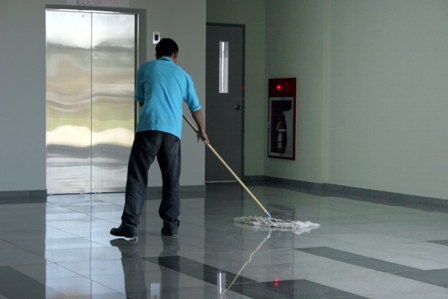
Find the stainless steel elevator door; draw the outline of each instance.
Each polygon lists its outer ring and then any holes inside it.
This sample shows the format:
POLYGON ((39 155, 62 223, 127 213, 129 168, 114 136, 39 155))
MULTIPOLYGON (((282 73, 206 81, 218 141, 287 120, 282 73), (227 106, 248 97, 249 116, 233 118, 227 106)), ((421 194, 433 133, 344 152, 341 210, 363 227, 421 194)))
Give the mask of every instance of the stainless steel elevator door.
POLYGON ((47 194, 114 192, 124 191, 128 158, 134 135, 135 109, 133 97, 136 62, 136 51, 135 47, 136 29, 135 15, 47 10, 46 15, 47 68, 47 194))

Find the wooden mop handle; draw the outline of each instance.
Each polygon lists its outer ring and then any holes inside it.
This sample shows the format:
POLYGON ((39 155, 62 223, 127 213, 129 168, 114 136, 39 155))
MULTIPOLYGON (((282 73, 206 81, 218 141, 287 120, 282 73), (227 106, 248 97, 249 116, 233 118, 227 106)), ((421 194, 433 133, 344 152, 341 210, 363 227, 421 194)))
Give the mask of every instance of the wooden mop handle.
MULTIPOLYGON (((210 144, 210 143, 204 140, 203 141, 207 146, 216 156, 223 164, 235 178, 246 191, 260 207, 267 215, 271 218, 270 214, 268 212, 265 208, 253 194, 246 186, 242 181, 234 172, 222 158, 210 144)), ((198 131, 188 118, 183 115, 183 117, 193 130, 197 133, 198 133, 198 131)))

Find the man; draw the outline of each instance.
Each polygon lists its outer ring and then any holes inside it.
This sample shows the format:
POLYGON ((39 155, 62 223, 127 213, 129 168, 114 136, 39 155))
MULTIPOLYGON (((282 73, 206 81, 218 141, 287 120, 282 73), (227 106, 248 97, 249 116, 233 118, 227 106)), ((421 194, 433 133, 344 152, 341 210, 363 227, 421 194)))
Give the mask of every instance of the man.
POLYGON ((141 107, 135 138, 131 151, 128 167, 125 201, 121 225, 117 228, 112 228, 110 232, 112 235, 128 238, 137 238, 139 221, 145 199, 148 179, 148 171, 156 156, 160 167, 163 182, 162 191, 162 199, 159 209, 159 214, 164 223, 161 232, 163 236, 177 237, 179 224, 178 217, 180 213, 180 183, 181 151, 180 143, 182 127, 182 105, 185 100, 198 128, 197 139, 209 142, 205 129, 199 101, 191 78, 181 67, 177 66, 178 52, 178 45, 171 39, 165 38, 160 40, 156 47, 156 60, 145 63, 139 67, 136 80, 135 99, 141 107))

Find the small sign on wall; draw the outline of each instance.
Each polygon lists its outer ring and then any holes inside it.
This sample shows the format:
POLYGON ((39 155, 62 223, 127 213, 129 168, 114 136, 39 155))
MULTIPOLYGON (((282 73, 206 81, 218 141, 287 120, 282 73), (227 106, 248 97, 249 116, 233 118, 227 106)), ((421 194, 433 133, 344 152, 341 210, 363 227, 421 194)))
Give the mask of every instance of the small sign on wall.
POLYGON ((295 160, 295 152, 296 112, 296 78, 281 78, 279 79, 269 79, 269 121, 268 144, 268 157, 295 160))
POLYGON ((130 7, 130 1, 128 0, 66 0, 66 4, 68 5, 89 6, 98 6, 117 7, 130 7))

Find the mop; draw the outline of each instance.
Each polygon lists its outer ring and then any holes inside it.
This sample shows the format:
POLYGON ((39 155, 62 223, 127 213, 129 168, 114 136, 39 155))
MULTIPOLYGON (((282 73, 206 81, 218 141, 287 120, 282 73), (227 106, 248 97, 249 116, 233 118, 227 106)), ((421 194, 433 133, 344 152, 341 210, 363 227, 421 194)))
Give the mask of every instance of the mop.
MULTIPOLYGON (((245 190, 264 212, 268 217, 251 216, 239 217, 234 218, 234 222, 247 224, 255 226, 286 229, 296 230, 305 228, 310 227, 319 227, 319 224, 307 221, 305 222, 289 220, 284 220, 273 218, 270 214, 266 209, 255 196, 242 181, 234 172, 216 151, 211 145, 210 143, 203 139, 203 141, 207 146, 223 164, 233 176, 245 190)), ((199 132, 196 128, 188 118, 183 115, 184 119, 197 134, 199 132)))
POLYGON ((271 232, 275 231, 284 232, 291 232, 295 234, 296 235, 300 235, 304 233, 309 233, 313 230, 318 228, 320 226, 318 225, 313 225, 311 224, 305 227, 301 227, 297 226, 292 228, 283 228, 255 225, 248 223, 251 225, 245 224, 247 223, 237 222, 235 221, 234 225, 241 228, 255 232, 271 232))
POLYGON ((290 229, 293 231, 299 231, 306 228, 316 228, 320 226, 319 224, 308 221, 305 222, 289 220, 283 220, 275 218, 272 218, 268 212, 265 212, 268 214, 268 218, 264 218, 259 216, 250 216, 238 217, 234 218, 234 221, 240 223, 249 224, 255 226, 284 229, 290 229))

